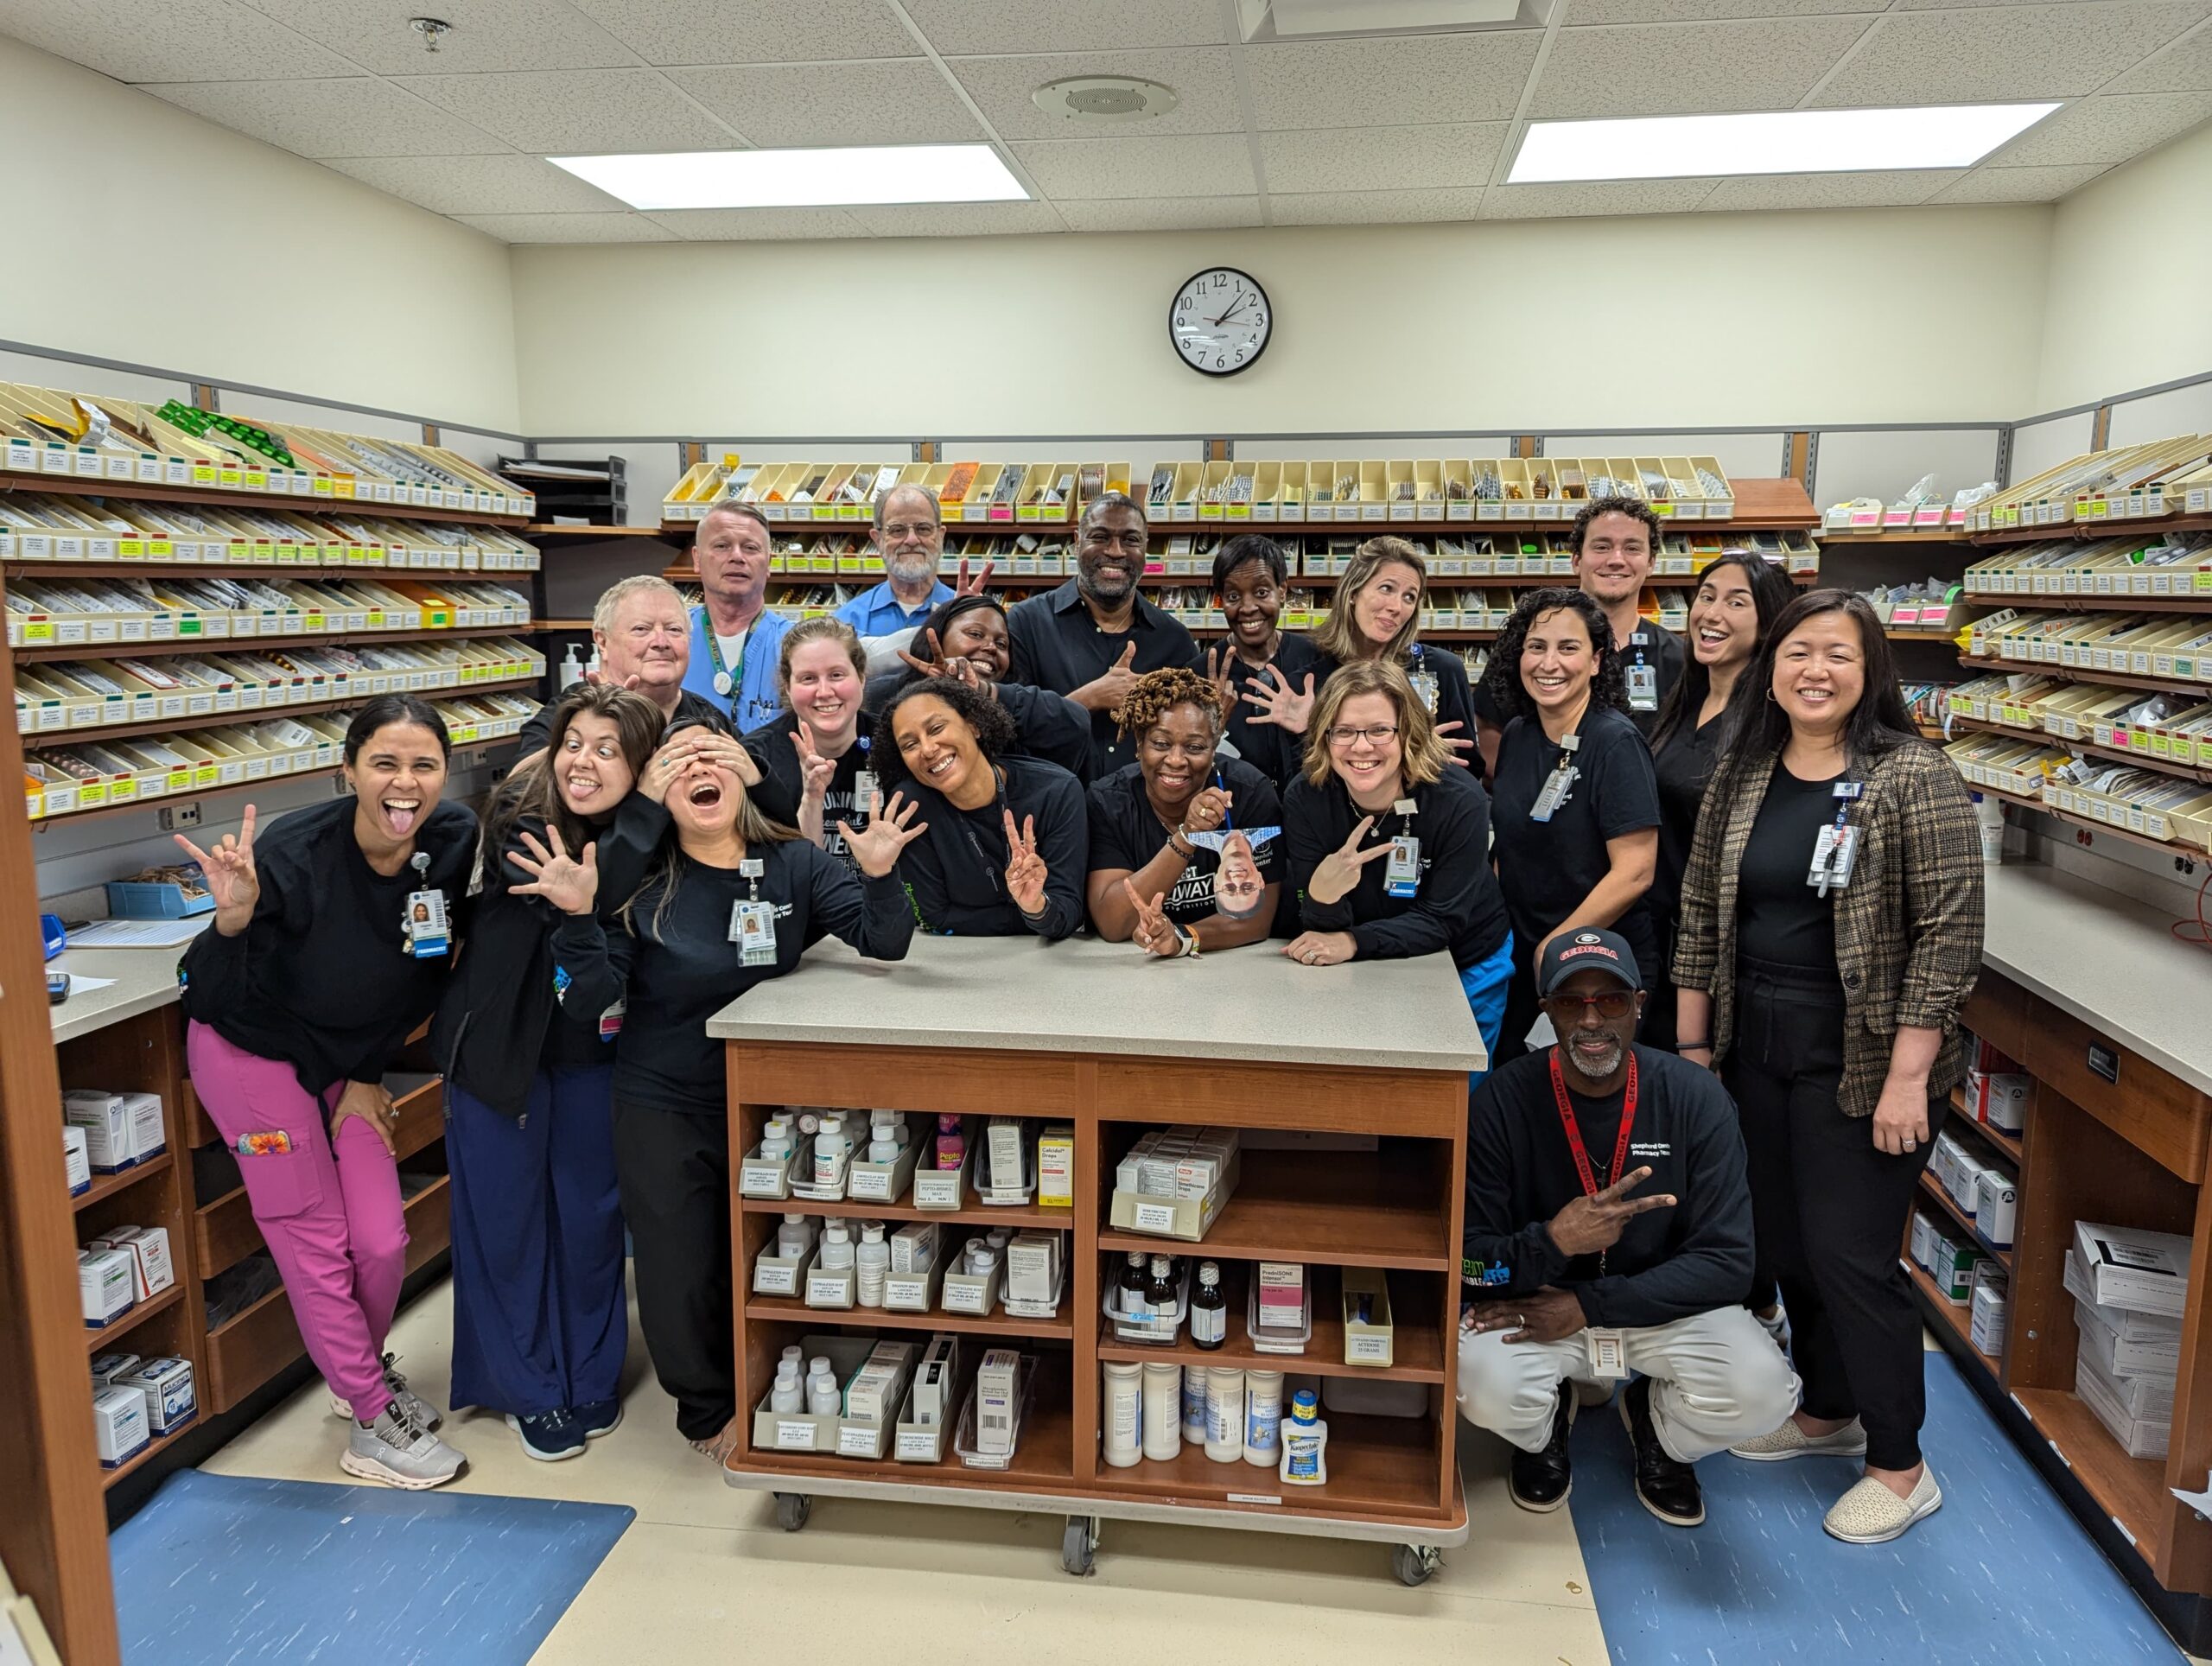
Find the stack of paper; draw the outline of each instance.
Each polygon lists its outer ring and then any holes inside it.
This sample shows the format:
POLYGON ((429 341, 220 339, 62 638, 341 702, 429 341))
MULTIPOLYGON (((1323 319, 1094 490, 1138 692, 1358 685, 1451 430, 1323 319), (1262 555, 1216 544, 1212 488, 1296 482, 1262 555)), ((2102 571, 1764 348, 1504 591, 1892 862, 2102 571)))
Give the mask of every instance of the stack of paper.
POLYGON ((2149 1300, 2167 1300, 2177 1281, 2185 1297, 2189 1241, 2172 1235, 2113 1229, 2077 1222, 2077 1242, 2064 1261, 2063 1287, 2076 1298, 2077 1345, 2075 1391, 2131 1457, 2159 1458, 2167 1454, 2180 1352, 2179 1298, 2170 1314, 2148 1305, 2149 1300), (2154 1271, 2139 1263, 2156 1256, 2162 1270, 2154 1271), (2089 1258, 2094 1251, 2107 1257, 2101 1262, 2089 1258))
POLYGON ((2178 1319, 2183 1314, 2189 1290, 2190 1241, 2177 1234, 2077 1222, 2075 1243, 2094 1304, 2178 1319))

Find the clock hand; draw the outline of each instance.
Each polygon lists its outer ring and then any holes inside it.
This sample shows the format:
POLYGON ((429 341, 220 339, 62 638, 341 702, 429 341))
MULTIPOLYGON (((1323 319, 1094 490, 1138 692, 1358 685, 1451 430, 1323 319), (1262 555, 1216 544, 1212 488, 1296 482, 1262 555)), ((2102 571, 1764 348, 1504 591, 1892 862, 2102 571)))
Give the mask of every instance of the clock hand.
POLYGON ((1211 321, 1217 327, 1231 318, 1245 303, 1249 298, 1249 293, 1239 296, 1227 310, 1211 321))

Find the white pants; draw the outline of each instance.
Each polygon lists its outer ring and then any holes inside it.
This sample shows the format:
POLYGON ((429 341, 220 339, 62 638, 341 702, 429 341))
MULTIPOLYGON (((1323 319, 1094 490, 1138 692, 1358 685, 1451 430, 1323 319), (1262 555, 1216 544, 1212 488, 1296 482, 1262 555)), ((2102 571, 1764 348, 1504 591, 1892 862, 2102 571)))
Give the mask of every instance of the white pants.
MULTIPOLYGON (((1772 1433, 1799 1405, 1800 1382, 1767 1332, 1741 1307, 1732 1306, 1656 1326, 1624 1331, 1626 1365, 1652 1379, 1649 1408, 1662 1448, 1679 1462, 1691 1463, 1738 1442, 1772 1433)), ((1524 1451, 1539 1452, 1549 1438, 1561 1380, 1593 1381, 1582 1332, 1558 1342, 1507 1344, 1505 1331, 1459 1338, 1458 1392, 1460 1412, 1474 1426, 1492 1431, 1524 1451)))

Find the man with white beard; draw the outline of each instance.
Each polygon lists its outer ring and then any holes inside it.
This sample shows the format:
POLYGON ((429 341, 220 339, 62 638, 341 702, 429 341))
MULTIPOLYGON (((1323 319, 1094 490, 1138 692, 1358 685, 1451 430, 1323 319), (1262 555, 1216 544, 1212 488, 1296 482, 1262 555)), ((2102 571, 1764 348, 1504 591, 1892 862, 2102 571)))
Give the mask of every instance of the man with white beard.
POLYGON ((938 578, 944 536, 940 508, 935 492, 918 484, 899 484, 880 494, 874 506, 874 538, 885 564, 886 580, 836 609, 833 616, 849 625, 864 641, 893 635, 918 625, 938 604, 952 598, 956 591, 938 578))

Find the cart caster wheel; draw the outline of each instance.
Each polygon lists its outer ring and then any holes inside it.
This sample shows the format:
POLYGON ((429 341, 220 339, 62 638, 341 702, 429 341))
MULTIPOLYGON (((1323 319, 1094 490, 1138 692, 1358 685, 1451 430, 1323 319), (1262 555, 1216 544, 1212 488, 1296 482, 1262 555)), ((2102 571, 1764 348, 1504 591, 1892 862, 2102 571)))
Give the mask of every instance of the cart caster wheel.
POLYGON ((1095 1555, 1098 1539, 1098 1524, 1096 1518, 1070 1517, 1066 1523, 1063 1539, 1062 1563, 1064 1571, 1074 1577, 1089 1577, 1095 1572, 1095 1555))
POLYGON ((1400 1583, 1409 1587, 1416 1587, 1425 1583, 1440 1565, 1440 1556, 1435 1547, 1401 1545, 1395 1548, 1392 1554, 1392 1572, 1400 1583))
POLYGON ((805 1526, 810 1516, 811 1500, 809 1495, 779 1492, 774 1494, 777 1520, 780 1527, 786 1532, 797 1532, 805 1526))

